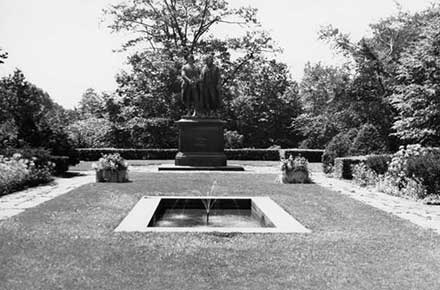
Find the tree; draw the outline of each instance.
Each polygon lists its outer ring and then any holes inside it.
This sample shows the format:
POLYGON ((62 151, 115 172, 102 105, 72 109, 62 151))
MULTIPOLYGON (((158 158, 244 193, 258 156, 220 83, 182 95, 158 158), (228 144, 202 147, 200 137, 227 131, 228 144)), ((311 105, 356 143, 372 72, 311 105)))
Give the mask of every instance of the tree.
MULTIPOLYGON (((0 137, 0 145, 4 147, 40 147, 49 149, 52 154, 57 155, 65 155, 74 157, 75 155, 71 142, 64 130, 68 119, 68 115, 62 107, 52 101, 49 95, 39 88, 27 81, 20 70, 16 70, 12 75, 5 77, 0 80, 0 129, 10 125, 9 130, 0 130, 4 135, 0 137)), ((76 160, 71 159, 72 162, 76 160)))
POLYGON ((391 98, 392 102, 398 113, 397 119, 394 124, 395 134, 405 142, 418 143, 435 146, 440 146, 440 34, 440 16, 435 19, 431 19, 421 35, 420 40, 414 42, 405 51, 401 59, 401 63, 398 68, 398 83, 391 98))
POLYGON ((97 93, 94 89, 88 88, 84 93, 79 103, 78 110, 81 118, 86 119, 91 117, 102 118, 105 112, 105 107, 104 109, 105 103, 104 98, 97 93))
POLYGON ((0 49, 0 64, 3 64, 4 62, 4 60, 6 60, 8 56, 8 53, 1 48, 0 49))
POLYGON ((263 65, 256 63, 249 63, 237 77, 234 83, 233 91, 236 96, 227 104, 230 123, 229 127, 233 130, 237 131, 244 136, 244 142, 245 146, 265 148, 274 145, 279 145, 285 147, 296 146, 299 140, 296 131, 291 128, 292 121, 300 114, 301 110, 297 84, 291 80, 286 65, 275 61, 271 61, 263 65))
POLYGON ((237 131, 245 136, 246 146, 269 146, 276 142, 287 144, 296 144, 295 137, 289 127, 292 119, 297 116, 300 105, 297 96, 296 84, 291 81, 286 66, 269 58, 270 54, 278 52, 270 35, 262 30, 256 16, 256 9, 250 8, 231 9, 226 1, 200 0, 191 1, 181 0, 135 0, 131 0, 110 7, 105 13, 111 18, 110 29, 115 32, 129 32, 132 37, 121 49, 132 53, 127 59, 132 71, 119 74, 117 78, 118 88, 116 94, 107 104, 111 111, 110 118, 118 122, 117 128, 126 128, 129 121, 136 118, 150 119, 159 118, 178 119, 185 113, 180 98, 180 74, 185 55, 194 54, 197 58, 208 53, 214 53, 219 67, 222 73, 222 86, 224 106, 220 113, 228 122, 228 129, 237 131), (230 38, 221 38, 211 34, 216 28, 234 25, 242 28, 242 33, 230 38), (257 135, 262 133, 260 125, 264 127, 265 133, 260 136, 263 140, 258 140, 257 135), (252 110, 262 113, 256 118, 252 110), (237 118, 245 121, 238 124, 237 118), (252 118, 243 119, 244 115, 252 118))

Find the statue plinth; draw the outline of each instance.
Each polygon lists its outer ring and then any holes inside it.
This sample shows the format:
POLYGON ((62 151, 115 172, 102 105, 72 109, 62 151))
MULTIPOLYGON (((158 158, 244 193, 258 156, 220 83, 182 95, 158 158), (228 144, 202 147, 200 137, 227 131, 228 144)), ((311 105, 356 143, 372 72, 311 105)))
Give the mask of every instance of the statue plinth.
POLYGON ((158 168, 160 171, 197 170, 230 171, 245 171, 241 166, 227 166, 227 158, 224 152, 224 128, 225 122, 221 120, 217 119, 194 117, 186 117, 176 122, 179 129, 179 151, 175 159, 175 166, 167 166, 158 168))
POLYGON ((224 150, 224 133, 223 133, 225 122, 221 120, 217 119, 191 118, 185 118, 176 122, 179 129, 179 152, 176 157, 175 162, 175 166, 206 166, 210 167, 223 166, 227 166, 227 159, 224 150))

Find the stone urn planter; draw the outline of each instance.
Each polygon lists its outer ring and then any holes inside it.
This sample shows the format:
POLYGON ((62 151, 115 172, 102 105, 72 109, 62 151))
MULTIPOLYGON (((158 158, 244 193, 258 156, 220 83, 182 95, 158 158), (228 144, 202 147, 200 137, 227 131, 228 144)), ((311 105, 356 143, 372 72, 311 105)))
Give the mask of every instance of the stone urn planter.
POLYGON ((311 181, 309 175, 308 165, 308 161, 304 158, 299 156, 294 159, 291 155, 289 158, 281 161, 281 173, 279 178, 280 182, 285 184, 306 183, 310 183, 311 181))
POLYGON ((96 170, 96 182, 111 182, 118 183, 127 182, 128 178, 127 169, 115 170, 108 169, 105 169, 101 170, 96 170))
POLYGON ((96 173, 96 182, 113 182, 115 183, 128 182, 128 175, 127 171, 128 167, 128 163, 118 154, 108 154, 100 158, 98 162, 93 164, 93 168, 95 169, 96 173))

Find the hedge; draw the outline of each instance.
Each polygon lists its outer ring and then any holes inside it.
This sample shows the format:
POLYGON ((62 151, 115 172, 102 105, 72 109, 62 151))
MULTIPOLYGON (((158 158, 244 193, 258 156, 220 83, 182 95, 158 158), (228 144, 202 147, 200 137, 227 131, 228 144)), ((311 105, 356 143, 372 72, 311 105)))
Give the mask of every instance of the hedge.
POLYGON ((347 179, 351 179, 353 178, 352 173, 352 167, 355 165, 366 161, 366 156, 355 156, 353 157, 346 157, 336 158, 335 161, 334 170, 334 174, 336 178, 347 179))
POLYGON ((313 149, 284 149, 284 157, 287 158, 291 155, 294 157, 299 156, 301 156, 305 158, 310 162, 321 162, 322 158, 322 154, 323 155, 325 150, 313 149))
POLYGON ((361 156, 343 157, 335 159, 334 174, 336 178, 349 179, 353 179, 352 170, 353 166, 362 162, 366 164, 370 168, 374 171, 379 174, 383 174, 387 171, 389 162, 391 161, 392 155, 382 154, 384 155, 371 155, 361 156))
POLYGON ((79 155, 79 159, 83 161, 96 161, 104 155, 107 154, 119 153, 124 159, 131 160, 169 160, 174 159, 179 150, 175 149, 127 149, 105 148, 82 148, 77 150, 79 155))
POLYGON ((68 171, 70 163, 70 158, 67 156, 50 156, 49 158, 51 162, 52 162, 55 164, 54 173, 56 175, 61 175, 68 171))
MULTIPOLYGON (((310 162, 320 162, 324 150, 294 149, 226 149, 225 152, 228 160, 255 160, 278 161, 282 158, 286 158, 291 155, 296 156, 300 155, 306 158, 310 162)), ((128 160, 173 160, 178 152, 178 149, 127 149, 105 148, 83 148, 81 149, 77 149, 80 160, 87 161, 97 161, 102 155, 106 154, 119 153, 124 158, 128 160)))

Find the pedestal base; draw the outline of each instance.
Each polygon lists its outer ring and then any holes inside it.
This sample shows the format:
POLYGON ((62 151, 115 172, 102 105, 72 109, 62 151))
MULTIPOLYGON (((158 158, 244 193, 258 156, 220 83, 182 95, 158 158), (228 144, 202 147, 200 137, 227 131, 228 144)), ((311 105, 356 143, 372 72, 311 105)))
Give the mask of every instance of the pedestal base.
POLYGON ((227 159, 224 153, 224 139, 223 130, 225 122, 217 119, 200 119, 196 118, 192 119, 188 118, 176 122, 179 128, 179 152, 176 156, 175 161, 175 166, 182 166, 203 167, 207 168, 212 167, 227 167, 227 159))
POLYGON ((159 171, 228 171, 241 172, 246 170, 243 167, 239 166, 217 166, 213 167, 205 166, 161 166, 160 168, 159 166, 159 171))

